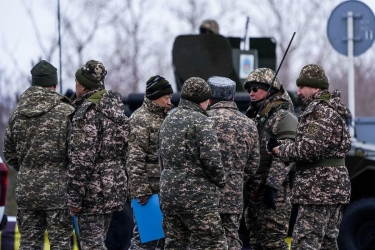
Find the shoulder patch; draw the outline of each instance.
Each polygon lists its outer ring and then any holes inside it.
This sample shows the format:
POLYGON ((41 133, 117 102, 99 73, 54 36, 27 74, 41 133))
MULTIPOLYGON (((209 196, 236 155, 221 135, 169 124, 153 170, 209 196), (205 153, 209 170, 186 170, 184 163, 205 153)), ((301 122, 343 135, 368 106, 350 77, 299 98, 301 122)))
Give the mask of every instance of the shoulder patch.
POLYGON ((316 135, 318 131, 318 126, 315 124, 309 124, 307 129, 307 133, 312 135, 316 135))

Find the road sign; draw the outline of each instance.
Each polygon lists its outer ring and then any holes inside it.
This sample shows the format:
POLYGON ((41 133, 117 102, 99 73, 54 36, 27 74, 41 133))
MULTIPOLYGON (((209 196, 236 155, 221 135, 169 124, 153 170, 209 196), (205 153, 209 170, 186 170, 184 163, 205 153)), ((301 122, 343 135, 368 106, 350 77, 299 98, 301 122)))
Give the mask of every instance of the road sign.
POLYGON ((375 17, 373 12, 367 5, 362 2, 354 0, 350 0, 341 3, 333 10, 329 19, 327 27, 327 33, 329 41, 335 50, 341 54, 348 56, 348 43, 349 39, 348 28, 349 11, 352 13, 353 23, 353 39, 354 51, 353 49, 354 56, 359 56, 372 46, 375 38, 375 17))

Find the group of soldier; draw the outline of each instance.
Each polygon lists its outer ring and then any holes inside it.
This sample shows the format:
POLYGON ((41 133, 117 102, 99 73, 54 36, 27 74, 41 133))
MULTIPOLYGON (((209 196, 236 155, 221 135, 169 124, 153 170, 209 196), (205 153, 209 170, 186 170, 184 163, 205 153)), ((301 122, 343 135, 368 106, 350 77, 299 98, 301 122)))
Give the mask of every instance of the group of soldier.
POLYGON ((120 95, 105 88, 104 82, 107 71, 102 62, 91 60, 76 71, 76 99, 72 102, 56 93, 57 72, 54 66, 43 60, 31 69, 32 85, 21 95, 17 107, 11 114, 5 136, 4 153, 6 162, 18 171, 16 193, 18 226, 21 236, 20 249, 40 249, 45 229, 47 230, 51 249, 70 249, 71 216, 76 216, 79 224, 81 249, 106 249, 104 242, 113 213, 122 209, 127 199, 134 199, 142 205, 146 205, 151 195, 159 195, 163 221, 164 239, 141 243, 136 220, 130 249, 242 249, 242 243, 238 233, 241 217, 245 219, 252 249, 288 249, 286 239, 292 204, 300 204, 292 239, 292 249, 337 249, 336 241, 344 205, 350 201, 350 183, 344 160, 350 148, 350 137, 345 120, 351 113, 340 101, 339 90, 330 93, 327 75, 321 65, 311 64, 304 66, 296 82, 303 105, 298 122, 289 95, 271 69, 259 68, 249 74, 244 84, 251 101, 246 114, 240 113, 234 101, 236 83, 226 77, 212 76, 206 81, 198 77, 191 77, 184 82, 178 107, 173 108, 171 102, 173 91, 171 84, 162 76, 153 76, 147 82, 143 105, 127 118, 120 95))

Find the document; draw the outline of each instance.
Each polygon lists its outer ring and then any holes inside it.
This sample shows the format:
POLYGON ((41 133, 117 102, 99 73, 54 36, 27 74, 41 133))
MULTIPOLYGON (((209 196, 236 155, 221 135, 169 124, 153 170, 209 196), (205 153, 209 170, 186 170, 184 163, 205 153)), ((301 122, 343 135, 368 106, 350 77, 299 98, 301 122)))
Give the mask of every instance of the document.
POLYGON ((138 199, 134 199, 131 201, 134 214, 140 236, 141 243, 145 243, 147 242, 164 238, 164 233, 162 227, 162 222, 163 218, 162 213, 160 209, 159 198, 157 194, 153 194, 149 199, 145 205, 138 204, 138 199))

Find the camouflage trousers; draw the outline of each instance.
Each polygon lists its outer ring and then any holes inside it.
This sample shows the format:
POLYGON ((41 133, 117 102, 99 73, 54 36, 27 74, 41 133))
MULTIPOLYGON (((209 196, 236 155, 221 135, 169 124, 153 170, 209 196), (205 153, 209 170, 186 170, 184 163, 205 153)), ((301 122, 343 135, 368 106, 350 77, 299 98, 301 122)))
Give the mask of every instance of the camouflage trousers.
POLYGON ((177 250, 186 249, 192 249, 196 250, 205 249, 213 249, 217 250, 222 249, 228 249, 222 223, 218 212, 206 212, 208 213, 186 214, 164 214, 163 223, 163 228, 165 236, 165 249, 173 249, 177 250))
POLYGON ((156 250, 160 250, 164 249, 164 239, 161 239, 144 243, 141 243, 138 228, 134 217, 134 224, 133 237, 131 240, 131 245, 129 249, 130 250, 149 250, 153 249, 156 250))
POLYGON ((71 237, 73 230, 70 216, 67 209, 56 210, 17 210, 17 221, 18 227, 21 237, 19 250, 42 249, 44 238, 44 232, 47 230, 50 243, 50 250, 66 250, 71 249, 71 237))
POLYGON ((220 216, 222 221, 222 225, 225 231, 225 236, 227 241, 228 249, 231 250, 241 250, 242 248, 242 242, 239 237, 240 218, 241 218, 240 214, 228 214, 220 213, 220 216))
POLYGON ((84 250, 93 249, 98 250, 102 249, 105 250, 107 249, 104 244, 105 237, 111 220, 112 213, 108 214, 84 214, 86 213, 81 214, 77 214, 80 235, 79 239, 80 241, 81 249, 84 250))
MULTIPOLYGON (((289 187, 289 183, 287 181, 275 195, 276 210, 266 207, 263 201, 263 193, 260 194, 254 202, 250 201, 245 211, 245 220, 247 228, 250 232, 250 244, 253 250, 272 249, 288 250, 288 246, 285 240, 287 236, 288 229, 292 206, 290 201, 291 197, 291 191, 289 187)), ((248 188, 249 192, 249 197, 252 199, 260 184, 262 175, 257 174, 248 188)))
POLYGON ((337 240, 340 225, 343 213, 343 205, 339 204, 335 205, 305 205, 301 204, 298 211, 298 215, 296 221, 293 232, 292 241, 292 250, 313 250, 320 249, 333 250, 338 249, 337 240))

